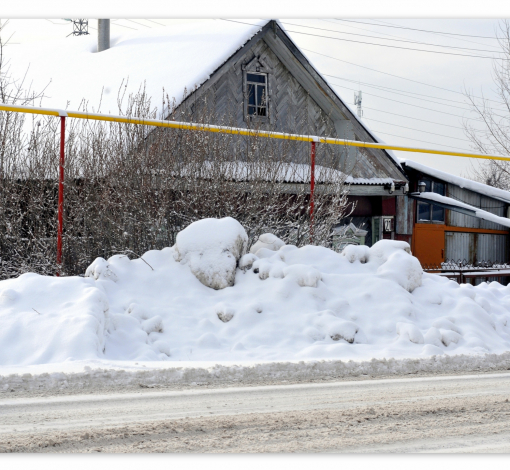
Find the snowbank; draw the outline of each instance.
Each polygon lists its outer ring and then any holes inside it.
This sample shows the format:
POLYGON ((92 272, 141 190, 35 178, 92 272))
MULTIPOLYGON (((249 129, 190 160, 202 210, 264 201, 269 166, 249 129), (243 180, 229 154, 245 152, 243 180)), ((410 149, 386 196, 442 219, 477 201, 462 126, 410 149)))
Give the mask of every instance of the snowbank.
POLYGON ((193 273, 201 283, 214 289, 222 289, 234 285, 236 269, 239 260, 247 251, 248 237, 243 227, 231 217, 220 219, 203 219, 192 224, 177 235, 175 248, 176 252, 176 260, 188 265, 193 273))
POLYGON ((365 360, 391 358, 422 358, 441 355, 502 354, 510 350, 510 288, 494 282, 477 286, 461 285, 440 276, 424 273, 405 242, 382 240, 370 248, 349 246, 340 254, 323 247, 280 245, 274 237, 261 237, 262 246, 254 253, 245 254, 244 230, 232 219, 198 221, 179 234, 176 246, 146 253, 137 261, 121 255, 96 260, 87 271, 87 278, 49 278, 30 274, 0 283, 0 364, 27 364, 95 358, 104 361, 233 361, 240 363, 268 361, 365 360), (206 286, 195 273, 216 279, 211 272, 219 266, 225 267, 224 273, 233 273, 234 283, 230 287, 216 290, 206 286))
POLYGON ((105 340, 105 330, 108 319, 108 302, 104 292, 96 287, 93 280, 76 277, 60 278, 47 277, 34 274, 24 274, 18 278, 0 282, 0 365, 21 364, 39 364, 70 361, 81 359, 94 359, 104 356, 105 340))
POLYGON ((231 384, 255 384, 296 383, 317 380, 349 380, 353 378, 380 378, 400 376, 442 375, 490 372, 507 372, 510 368, 510 352, 500 354, 441 355, 417 359, 373 359, 369 361, 315 360, 308 361, 243 363, 180 362, 176 363, 161 362, 131 363, 100 360, 85 363, 81 361, 70 363, 39 366, 12 367, 0 369, 0 394, 5 393, 8 398, 12 392, 25 393, 65 392, 77 393, 105 391, 111 392, 118 388, 124 392, 130 390, 137 392, 143 388, 176 387, 188 386, 193 387, 231 384))

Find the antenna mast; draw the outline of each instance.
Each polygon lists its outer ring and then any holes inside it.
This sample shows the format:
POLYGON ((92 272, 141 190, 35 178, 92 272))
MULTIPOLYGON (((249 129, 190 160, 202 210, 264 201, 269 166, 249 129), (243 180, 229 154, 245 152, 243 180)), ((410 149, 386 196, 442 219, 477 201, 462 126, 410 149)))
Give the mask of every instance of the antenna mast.
POLYGON ((88 20, 84 19, 66 19, 66 21, 71 21, 73 24, 73 31, 70 35, 72 34, 74 36, 89 35, 88 28, 88 20))
POLYGON ((358 93, 354 93, 354 105, 358 106, 357 107, 357 113, 358 117, 362 117, 363 116, 362 103, 362 93, 361 89, 358 93))

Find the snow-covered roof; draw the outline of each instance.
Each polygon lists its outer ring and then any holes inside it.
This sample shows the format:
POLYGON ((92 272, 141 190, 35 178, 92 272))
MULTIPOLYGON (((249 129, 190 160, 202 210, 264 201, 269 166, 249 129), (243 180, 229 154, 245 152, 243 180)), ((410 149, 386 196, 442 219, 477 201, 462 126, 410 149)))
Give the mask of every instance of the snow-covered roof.
POLYGON ((436 178, 458 186, 462 188, 500 200, 507 203, 510 203, 510 192, 496 188, 468 179, 464 178, 439 170, 435 169, 414 161, 405 159, 400 159, 401 163, 408 167, 436 178))
POLYGON ((118 114, 117 100, 119 89, 128 96, 138 91, 141 84, 145 83, 147 95, 152 98, 152 104, 162 110, 163 89, 170 99, 175 98, 177 103, 183 100, 185 88, 188 93, 205 82, 211 74, 267 24, 267 20, 250 20, 251 25, 215 20, 196 20, 166 27, 111 36, 111 48, 97 54, 97 35, 62 38, 58 40, 16 45, 4 49, 4 58, 9 61, 11 75, 20 78, 27 72, 25 84, 40 92, 47 86, 41 105, 47 107, 77 109, 83 99, 88 100, 91 109, 97 110, 102 96, 100 112, 118 114), (125 81, 130 78, 126 88, 125 81))
MULTIPOLYGON (((253 179, 262 179, 266 181, 274 181, 280 183, 310 183, 311 168, 309 164, 289 163, 271 163, 268 165, 258 162, 251 164, 241 161, 232 161, 219 163, 211 161, 204 161, 201 167, 197 168, 194 164, 188 167, 184 167, 179 171, 178 176, 195 175, 199 170, 203 177, 207 178, 208 173, 216 174, 220 169, 226 180, 235 181, 249 181, 253 179)), ((390 178, 357 178, 345 175, 342 171, 319 165, 316 165, 314 175, 315 183, 319 184, 323 183, 325 184, 342 181, 350 185, 372 185, 380 186, 389 185, 393 183, 402 183, 403 181, 390 178)))
MULTIPOLYGON (((97 35, 69 37, 57 40, 17 45, 4 49, 5 58, 9 61, 10 71, 14 77, 22 77, 27 73, 25 81, 35 91, 45 90, 45 96, 40 105, 46 107, 66 109, 78 109, 83 99, 87 100, 90 111, 118 114, 118 97, 119 91, 127 96, 138 91, 141 85, 145 82, 145 91, 152 101, 152 105, 158 109, 158 117, 164 117, 163 92, 177 105, 183 100, 185 89, 188 93, 199 87, 239 49, 267 24, 268 20, 251 20, 244 22, 230 22, 218 20, 195 20, 162 28, 112 35, 109 49, 97 54, 97 35)), ((313 64, 313 60, 300 50, 302 54, 330 89, 376 142, 384 143, 340 96, 313 64)), ((400 162, 393 152, 384 150, 400 169, 400 162)), ((277 21, 280 28, 285 32, 285 27, 277 21)))
POLYGON ((505 226, 510 228, 510 219, 503 217, 501 217, 476 207, 459 201, 455 199, 443 196, 436 193, 430 192, 424 192, 419 194, 418 198, 441 203, 449 206, 456 207, 469 210, 474 212, 473 216, 478 218, 505 226))

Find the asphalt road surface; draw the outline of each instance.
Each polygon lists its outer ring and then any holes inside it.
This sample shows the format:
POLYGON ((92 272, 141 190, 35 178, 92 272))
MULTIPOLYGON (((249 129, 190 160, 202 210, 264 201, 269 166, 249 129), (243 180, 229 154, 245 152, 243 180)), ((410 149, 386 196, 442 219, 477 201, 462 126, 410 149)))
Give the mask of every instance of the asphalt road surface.
POLYGON ((35 398, 0 399, 0 452, 99 452, 114 453, 137 452, 346 452, 350 453, 371 452, 510 452, 510 373, 335 382, 330 383, 166 391, 142 390, 138 393, 114 393, 35 398))

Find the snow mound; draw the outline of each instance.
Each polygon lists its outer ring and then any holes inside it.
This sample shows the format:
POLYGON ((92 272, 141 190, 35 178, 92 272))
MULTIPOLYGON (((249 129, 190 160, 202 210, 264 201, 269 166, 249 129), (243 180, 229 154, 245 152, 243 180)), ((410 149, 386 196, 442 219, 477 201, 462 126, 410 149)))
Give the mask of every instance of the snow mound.
POLYGON ((357 334, 359 330, 359 326, 350 321, 340 321, 332 324, 328 330, 328 334, 333 341, 344 340, 348 343, 354 343, 357 334))
POLYGON ((379 265, 377 273, 383 277, 397 281, 402 287, 410 292, 421 285, 422 279, 423 271, 419 262, 415 257, 409 256, 411 252, 409 244, 403 241, 381 240, 371 247, 350 245, 346 246, 341 254, 351 263, 358 262, 364 264, 370 261, 379 265))
POLYGON ((139 361, 259 361, 361 360, 459 355, 500 354, 510 350, 510 288, 494 282, 477 286, 461 285, 440 276, 424 273, 405 242, 384 239, 370 248, 347 246, 341 254, 324 247, 283 245, 277 251, 261 246, 256 254, 246 253, 247 239, 245 231, 234 219, 207 219, 194 223, 180 233, 174 247, 150 251, 133 260, 121 255, 95 260, 87 270, 87 277, 53 278, 28 274, 12 280, 0 281, 0 364, 38 364, 68 360, 139 361))
POLYGON ((104 357, 109 305, 105 294, 97 287, 92 279, 76 277, 60 278, 47 277, 29 273, 16 278, 0 282, 0 365, 42 364, 81 359, 95 359, 104 357))
POLYGON ((294 279, 300 286, 305 287, 317 287, 318 283, 321 279, 321 273, 316 269, 310 266, 295 264, 297 265, 288 266, 283 269, 284 277, 294 279))
POLYGON ((86 269, 85 277, 90 277, 95 280, 102 279, 108 279, 116 282, 117 278, 116 274, 110 269, 108 262, 101 257, 99 257, 86 269))
POLYGON ((406 323, 398 322, 396 326, 396 330, 398 335, 402 338, 406 339, 413 343, 418 344, 424 344, 424 338, 421 332, 417 326, 410 323, 406 323))
POLYGON ((269 233, 264 234, 260 235, 256 243, 253 244, 249 252, 255 254, 262 248, 264 248, 273 251, 277 251, 286 244, 280 239, 274 235, 269 233))
POLYGON ((239 260, 246 252, 248 241, 248 237, 244 229, 235 219, 228 217, 221 219, 203 219, 193 223, 177 235, 175 248, 176 252, 176 260, 188 265, 192 272, 202 284, 217 290, 234 285, 236 268, 239 260))
POLYGON ((369 261, 370 253, 370 248, 364 245, 359 246, 353 245, 347 245, 342 252, 342 256, 346 257, 349 262, 352 263, 358 261, 363 264, 369 261))

